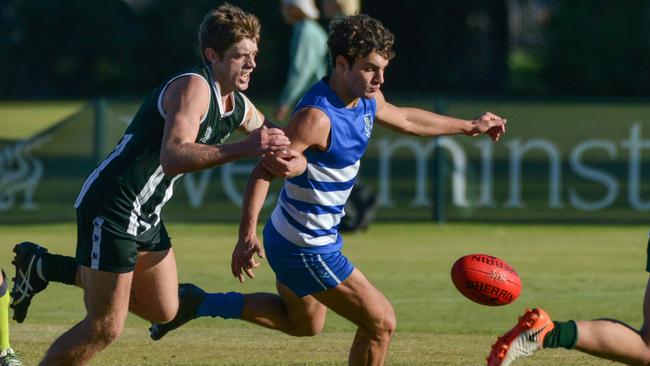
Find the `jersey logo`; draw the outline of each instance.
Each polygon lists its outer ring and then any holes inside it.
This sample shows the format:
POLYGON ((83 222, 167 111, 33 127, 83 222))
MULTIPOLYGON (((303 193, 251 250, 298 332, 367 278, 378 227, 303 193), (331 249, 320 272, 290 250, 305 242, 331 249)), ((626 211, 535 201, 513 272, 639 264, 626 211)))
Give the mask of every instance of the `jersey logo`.
POLYGON ((230 132, 226 133, 218 142, 218 144, 222 144, 229 138, 230 134, 230 132))
POLYGON ((212 130, 211 126, 208 126, 203 136, 199 141, 202 143, 206 143, 211 136, 212 134, 212 130))
POLYGON ((372 116, 371 114, 367 114, 363 116, 364 126, 364 131, 367 137, 370 137, 373 127, 373 121, 372 116))

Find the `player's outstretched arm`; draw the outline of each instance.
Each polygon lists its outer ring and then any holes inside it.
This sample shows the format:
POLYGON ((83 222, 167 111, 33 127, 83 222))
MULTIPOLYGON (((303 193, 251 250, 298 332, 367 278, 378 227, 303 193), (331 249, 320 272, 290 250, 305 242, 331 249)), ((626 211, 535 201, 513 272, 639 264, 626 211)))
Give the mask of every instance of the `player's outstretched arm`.
POLYGON ((210 93, 208 85, 199 76, 188 76, 176 80, 169 85, 163 97, 163 108, 166 114, 165 124, 161 147, 161 164, 166 175, 174 175, 201 170, 224 164, 241 158, 259 156, 270 151, 280 151, 287 148, 289 141, 282 130, 275 128, 266 128, 256 129, 245 139, 231 144, 215 145, 207 145, 195 143, 202 118, 208 112, 210 93))
MULTIPOLYGON (((257 236, 256 231, 260 212, 266 198, 270 184, 274 176, 265 166, 265 160, 275 158, 265 156, 262 161, 255 168, 249 178, 244 198, 239 230, 239 238, 232 255, 231 268, 233 276, 243 283, 245 278, 244 274, 254 279, 253 269, 258 267, 259 263, 254 259, 254 255, 264 256, 263 248, 257 236)), ((300 154, 308 148, 323 150, 327 149, 330 126, 329 120, 323 112, 314 108, 306 108, 293 115, 284 131, 291 140, 289 150, 300 154)))
POLYGON ((470 136, 475 136, 481 134, 487 134, 493 141, 497 141, 505 131, 506 120, 489 112, 484 113, 480 116, 473 120, 464 120, 441 115, 418 108, 398 107, 391 104, 386 101, 382 93, 378 92, 376 97, 377 107, 376 116, 379 124, 401 133, 406 134, 420 136, 432 136, 462 134, 470 136))
MULTIPOLYGON (((271 172, 274 176, 283 178, 292 177, 302 174, 306 168, 307 160, 300 152, 289 149, 280 151, 271 151, 264 154, 263 164, 266 169, 271 172)), ((246 96, 242 94, 247 104, 247 113, 239 129, 243 132, 249 134, 262 127, 273 128, 279 128, 265 117, 246 96)))
POLYGON ((264 166, 258 163, 251 174, 248 181, 242 205, 242 212, 240 220, 239 233, 238 241, 233 250, 231 261, 231 269, 233 276, 243 283, 245 281, 244 272, 249 278, 254 278, 253 269, 259 267, 260 263, 255 260, 254 255, 257 254, 260 258, 264 258, 264 250, 257 236, 256 231, 259 214, 267 196, 269 187, 274 177, 264 166))

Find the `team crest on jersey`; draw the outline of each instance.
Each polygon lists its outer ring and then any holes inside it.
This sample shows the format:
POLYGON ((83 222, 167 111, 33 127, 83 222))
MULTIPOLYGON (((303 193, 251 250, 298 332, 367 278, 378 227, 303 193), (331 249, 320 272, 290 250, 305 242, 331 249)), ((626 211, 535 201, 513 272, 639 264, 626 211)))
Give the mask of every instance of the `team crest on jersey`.
POLYGON ((372 130, 373 126, 373 121, 372 116, 371 114, 367 114, 363 116, 364 126, 364 130, 367 137, 370 137, 371 135, 372 130))
POLYGON ((202 143, 206 143, 211 136, 212 134, 212 130, 211 126, 208 126, 203 136, 199 141, 202 143))
POLYGON ((227 140, 230 135, 230 132, 226 133, 218 142, 218 144, 222 144, 227 140))

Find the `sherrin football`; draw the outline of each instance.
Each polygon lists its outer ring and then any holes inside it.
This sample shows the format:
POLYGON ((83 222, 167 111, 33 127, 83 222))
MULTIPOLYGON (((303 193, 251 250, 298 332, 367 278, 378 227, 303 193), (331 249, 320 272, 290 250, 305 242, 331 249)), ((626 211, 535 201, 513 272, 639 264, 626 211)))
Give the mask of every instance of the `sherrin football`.
POLYGON ((490 306, 499 306, 509 304, 513 302, 519 297, 521 290, 521 281, 515 269, 502 260, 493 256, 485 254, 470 254, 462 257, 457 260, 452 267, 451 272, 451 277, 455 286, 464 296, 473 301, 480 304, 490 306))

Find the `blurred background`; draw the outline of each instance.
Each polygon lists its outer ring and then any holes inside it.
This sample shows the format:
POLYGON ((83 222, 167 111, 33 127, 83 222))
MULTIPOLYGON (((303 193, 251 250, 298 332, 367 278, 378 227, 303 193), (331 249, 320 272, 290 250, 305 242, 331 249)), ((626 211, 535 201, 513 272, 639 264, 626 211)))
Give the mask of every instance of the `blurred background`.
MULTIPOLYGON (((496 335, 507 328, 524 307, 542 307, 557 319, 612 317, 633 325, 642 323, 642 295, 646 282, 644 252, 650 215, 650 0, 360 0, 361 11, 381 20, 396 36, 396 55, 387 69, 383 91, 389 101, 401 106, 414 106, 470 120, 486 110, 508 118, 508 131, 496 145, 486 137, 447 136, 433 139, 401 136, 376 125, 358 177, 364 187, 346 208, 352 230, 370 223, 370 230, 345 237, 345 253, 394 304, 400 323, 389 358, 390 365, 475 365, 483 361, 496 335), (449 279, 449 269, 457 258, 468 253, 491 253, 518 269, 524 286, 519 302, 509 307, 481 307, 460 296, 449 279)), ((200 62, 196 30, 205 13, 224 2, 216 0, 0 0, 0 267, 11 271, 12 245, 25 239, 46 245, 52 253, 74 254, 75 212, 73 205, 86 176, 111 152, 146 95, 171 75, 200 62)), ((357 329, 345 320, 330 313, 326 330, 317 340, 283 336, 239 322, 196 321, 191 329, 155 347, 146 336, 149 323, 131 315, 121 341, 98 356, 97 365, 233 365, 342 364, 357 329)), ((218 291, 270 291, 276 282, 269 265, 262 265, 245 288, 231 278, 229 266, 246 178, 256 161, 251 158, 183 177, 162 216, 174 239, 180 280, 218 291)), ((248 95, 267 116, 274 117, 290 73, 296 27, 288 24, 280 13, 281 0, 229 0, 260 18, 262 28, 260 50, 248 95)), ((12 327, 12 342, 26 365, 36 364, 50 343, 83 315, 82 292, 69 286, 54 286, 32 303, 26 323, 12 327)), ((611 365, 575 353, 546 351, 526 361, 526 365, 611 365)), ((265 221, 282 182, 276 179, 260 222, 265 221)), ((327 21, 322 17, 315 21, 325 29, 327 21)), ((327 0, 313 0, 319 8, 327 0)))
MULTIPOLYGON (((650 204, 650 2, 618 0, 575 1, 511 0, 402 1, 362 0, 361 11, 379 19, 396 35, 396 56, 389 66, 383 91, 397 105, 416 106, 468 119, 488 110, 508 118, 509 133, 495 146, 485 138, 447 137, 429 140, 401 136, 376 128, 360 178, 374 192, 378 205, 377 220, 399 220, 630 223, 648 222, 650 204)), ((74 220, 72 204, 86 175, 112 150, 144 96, 171 74, 200 62, 196 32, 203 15, 221 1, 123 0, 78 1, 4 0, 0 8, 0 223, 74 220)), ((244 161, 186 177, 170 206, 166 217, 184 221, 236 221, 246 175, 255 161, 244 161)), ((281 18, 279 0, 231 0, 233 4, 259 16, 262 26, 260 51, 248 96, 270 117, 287 75, 292 29, 281 18)))
MULTIPOLYGON (((650 3, 644 1, 609 0, 605 1, 479 0, 442 1, 408 0, 399 1, 367 0, 361 3, 361 11, 378 18, 397 35, 397 56, 391 64, 386 83, 387 91, 392 92, 519 96, 523 95, 646 96, 650 95, 650 3)), ((196 30, 204 14, 222 2, 202 0, 183 1, 161 0, 106 0, 88 1, 4 0, 0 6, 0 66, 3 71, 0 81, 0 97, 7 99, 87 98, 93 96, 115 96, 138 95, 148 92, 165 77, 181 68, 199 62, 196 30)), ((275 93, 285 78, 291 28, 283 23, 279 10, 279 1, 271 0, 229 1, 257 15, 261 19, 262 33, 258 66, 250 93, 254 96, 275 93)))

